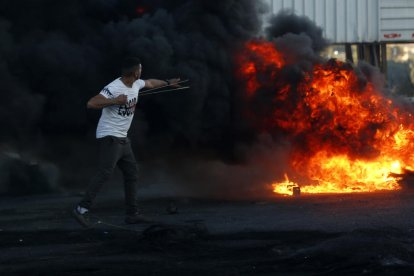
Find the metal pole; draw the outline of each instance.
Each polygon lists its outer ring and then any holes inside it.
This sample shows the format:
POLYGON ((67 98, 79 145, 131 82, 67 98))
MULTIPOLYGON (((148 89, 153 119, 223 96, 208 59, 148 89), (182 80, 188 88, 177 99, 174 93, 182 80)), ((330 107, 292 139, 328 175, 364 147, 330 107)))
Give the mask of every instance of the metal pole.
POLYGON ((387 78, 387 47, 386 43, 382 43, 380 44, 381 66, 381 71, 387 78))
POLYGON ((348 43, 346 44, 345 45, 345 50, 346 56, 346 60, 352 62, 350 63, 354 63, 352 52, 352 44, 348 43))

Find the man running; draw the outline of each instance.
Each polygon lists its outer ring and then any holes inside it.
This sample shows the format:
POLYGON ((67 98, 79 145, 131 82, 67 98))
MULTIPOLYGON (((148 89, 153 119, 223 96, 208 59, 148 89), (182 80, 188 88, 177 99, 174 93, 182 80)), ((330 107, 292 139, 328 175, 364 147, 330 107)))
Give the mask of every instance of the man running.
POLYGON ((180 79, 161 80, 155 79, 144 80, 140 79, 142 68, 139 58, 128 58, 123 61, 121 76, 103 88, 99 94, 91 98, 87 103, 87 107, 91 109, 102 109, 102 113, 97 126, 96 135, 99 145, 99 161, 98 170, 96 174, 92 179, 83 198, 73 211, 73 215, 80 224, 85 227, 90 227, 88 214, 94 199, 104 183, 109 179, 117 164, 123 174, 124 182, 126 213, 125 223, 132 224, 148 221, 139 214, 136 200, 137 192, 137 186, 136 186, 138 174, 137 165, 127 133, 130 127, 134 114, 140 89, 144 88, 156 88, 172 84, 176 86, 180 79))

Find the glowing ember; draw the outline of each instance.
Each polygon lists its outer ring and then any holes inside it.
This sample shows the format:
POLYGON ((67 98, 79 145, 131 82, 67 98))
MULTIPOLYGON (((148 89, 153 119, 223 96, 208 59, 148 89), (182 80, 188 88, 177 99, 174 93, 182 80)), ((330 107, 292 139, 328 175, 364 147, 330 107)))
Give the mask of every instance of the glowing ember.
POLYGON ((385 97, 375 88, 374 84, 359 76, 351 66, 338 61, 330 61, 325 64, 317 64, 310 70, 294 85, 281 77, 282 71, 288 62, 273 43, 262 41, 248 42, 237 59, 240 67, 239 76, 245 81, 248 98, 253 103, 265 103, 264 108, 258 108, 250 113, 257 114, 255 121, 259 128, 265 128, 270 132, 283 132, 288 137, 292 147, 289 163, 290 169, 306 183, 295 183, 290 181, 286 174, 284 181, 272 184, 274 193, 292 195, 293 188, 300 186, 301 193, 337 193, 370 192, 384 190, 400 190, 397 174, 403 174, 405 169, 412 170, 414 143, 414 128, 411 114, 398 109, 391 100, 385 97), (268 97, 270 90, 272 94, 269 101, 254 101, 261 97, 268 97), (256 110, 266 110, 266 116, 256 110))

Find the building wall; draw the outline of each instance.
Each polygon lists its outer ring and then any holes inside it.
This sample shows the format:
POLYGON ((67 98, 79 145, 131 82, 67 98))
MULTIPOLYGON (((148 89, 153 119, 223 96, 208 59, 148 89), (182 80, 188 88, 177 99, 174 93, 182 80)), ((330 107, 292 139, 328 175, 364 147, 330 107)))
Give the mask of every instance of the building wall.
POLYGON ((414 42, 414 0, 380 0, 379 13, 379 23, 380 27, 379 34, 379 40, 384 41, 399 41, 414 42))

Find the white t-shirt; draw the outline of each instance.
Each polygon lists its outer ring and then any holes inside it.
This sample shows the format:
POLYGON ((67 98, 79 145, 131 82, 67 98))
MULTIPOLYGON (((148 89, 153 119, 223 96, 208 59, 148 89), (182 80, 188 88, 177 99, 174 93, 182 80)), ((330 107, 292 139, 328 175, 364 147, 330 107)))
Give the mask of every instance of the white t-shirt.
POLYGON ((126 95, 128 102, 124 105, 114 105, 108 106, 102 109, 102 113, 96 131, 96 138, 101 138, 107 136, 126 137, 132 121, 135 109, 138 99, 139 90, 145 86, 144 80, 140 79, 134 82, 131 88, 127 86, 118 78, 103 88, 100 94, 107 98, 113 99, 122 94, 126 95))

